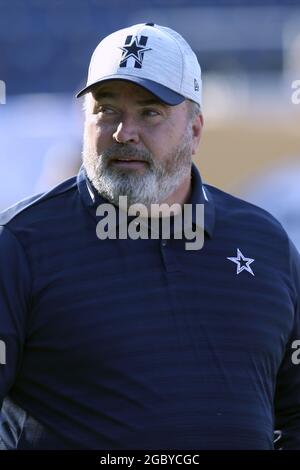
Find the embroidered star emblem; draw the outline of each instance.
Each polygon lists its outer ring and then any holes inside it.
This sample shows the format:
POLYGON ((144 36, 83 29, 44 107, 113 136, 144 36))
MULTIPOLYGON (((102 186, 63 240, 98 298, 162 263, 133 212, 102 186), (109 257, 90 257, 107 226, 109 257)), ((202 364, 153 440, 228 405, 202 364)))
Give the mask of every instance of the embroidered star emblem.
POLYGON ((229 260, 237 264, 237 270, 236 275, 240 274, 243 270, 249 271, 248 272, 254 276, 255 276, 254 272, 250 266, 250 264, 254 262, 256 260, 249 258, 245 257, 242 253, 238 247, 237 250, 237 256, 235 257, 227 257, 229 260))
POLYGON ((151 50, 151 48, 147 48, 144 46, 138 44, 138 38, 134 37, 131 43, 128 45, 122 47, 118 47, 123 51, 121 62, 120 60, 120 65, 125 62, 128 58, 132 57, 137 61, 140 66, 142 66, 143 56, 144 52, 150 50, 151 50))

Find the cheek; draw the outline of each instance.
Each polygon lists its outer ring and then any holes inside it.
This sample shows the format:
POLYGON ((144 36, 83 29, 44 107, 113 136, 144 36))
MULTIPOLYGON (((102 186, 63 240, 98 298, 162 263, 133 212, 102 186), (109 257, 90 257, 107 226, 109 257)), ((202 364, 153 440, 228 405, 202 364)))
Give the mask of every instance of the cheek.
POLYGON ((106 149, 112 145, 113 145, 114 141, 113 136, 114 131, 114 127, 110 124, 102 123, 101 126, 97 125, 94 132, 94 138, 96 142, 98 153, 103 150, 106 149))
POLYGON ((153 156, 159 160, 164 160, 164 155, 168 153, 168 151, 172 145, 174 137, 172 131, 173 130, 168 127, 167 127, 157 129, 153 128, 149 130, 145 130, 142 135, 141 139, 143 143, 147 150, 151 152, 153 156))
POLYGON ((162 137, 161 141, 162 141, 165 148, 173 148, 179 145, 181 141, 185 134, 186 126, 186 122, 179 116, 176 120, 176 115, 171 120, 167 122, 167 124, 164 128, 162 137))
POLYGON ((85 129, 85 136, 87 140, 89 149, 93 153, 97 152, 98 153, 105 148, 110 145, 112 140, 112 136, 111 129, 106 128, 105 126, 101 126, 101 127, 94 122, 87 122, 85 129))

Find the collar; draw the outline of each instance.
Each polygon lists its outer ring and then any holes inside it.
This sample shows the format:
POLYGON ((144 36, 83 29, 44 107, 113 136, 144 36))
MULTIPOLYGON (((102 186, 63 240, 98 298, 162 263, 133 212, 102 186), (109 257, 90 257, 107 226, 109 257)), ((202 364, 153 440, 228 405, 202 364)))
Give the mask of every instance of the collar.
POLYGON ((212 238, 215 224, 215 207, 212 195, 206 186, 202 182, 201 176, 199 171, 194 163, 192 163, 191 173, 191 177, 192 191, 188 203, 192 204, 192 220, 193 224, 197 225, 196 212, 196 204, 204 204, 204 228, 207 234, 212 238))
MULTIPOLYGON (((187 203, 192 204, 192 223, 197 225, 196 210, 196 204, 204 204, 204 230, 211 238, 213 235, 215 220, 215 205, 211 194, 207 187, 203 185, 199 170, 194 163, 192 163, 191 174, 191 178, 192 190, 191 195, 187 203)), ((94 218, 96 218, 96 208, 101 204, 107 203, 109 202, 97 192, 87 177, 84 166, 82 164, 77 176, 77 185, 80 196, 85 206, 94 218)), ((117 217, 117 226, 118 224, 119 217, 117 217)), ((118 211, 117 206, 116 209, 118 211)))

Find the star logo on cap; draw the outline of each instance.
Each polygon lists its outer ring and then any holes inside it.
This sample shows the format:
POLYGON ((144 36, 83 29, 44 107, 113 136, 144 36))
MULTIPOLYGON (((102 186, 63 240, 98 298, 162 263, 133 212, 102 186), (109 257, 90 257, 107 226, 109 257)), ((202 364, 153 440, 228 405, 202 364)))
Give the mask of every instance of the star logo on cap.
POLYGON ((119 47, 123 52, 121 61, 120 62, 120 67, 126 66, 126 62, 131 56, 135 61, 135 67, 141 68, 142 65, 144 52, 151 50, 151 48, 146 48, 146 43, 148 38, 142 35, 139 41, 136 35, 133 39, 130 35, 129 37, 127 37, 125 45, 123 47, 119 47))
POLYGON ((237 256, 235 257, 227 257, 229 260, 237 264, 237 270, 236 275, 240 274, 243 270, 248 271, 251 275, 255 276, 254 272, 253 271, 250 266, 250 264, 254 262, 256 260, 249 258, 245 257, 242 253, 238 247, 237 250, 237 256))

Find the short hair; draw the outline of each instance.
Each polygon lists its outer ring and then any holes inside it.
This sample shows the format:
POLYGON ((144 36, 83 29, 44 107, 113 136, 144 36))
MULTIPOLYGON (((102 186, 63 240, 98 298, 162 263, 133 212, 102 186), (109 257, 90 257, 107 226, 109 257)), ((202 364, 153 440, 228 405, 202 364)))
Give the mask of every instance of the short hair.
POLYGON ((89 111, 90 110, 93 103, 93 97, 91 92, 85 94, 83 102, 83 110, 86 116, 89 111))
POLYGON ((189 121, 193 121, 194 118, 202 113, 200 105, 194 101, 189 99, 187 99, 188 111, 188 117, 189 121))

